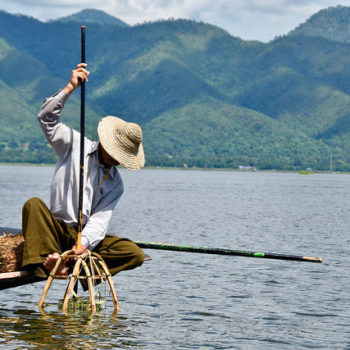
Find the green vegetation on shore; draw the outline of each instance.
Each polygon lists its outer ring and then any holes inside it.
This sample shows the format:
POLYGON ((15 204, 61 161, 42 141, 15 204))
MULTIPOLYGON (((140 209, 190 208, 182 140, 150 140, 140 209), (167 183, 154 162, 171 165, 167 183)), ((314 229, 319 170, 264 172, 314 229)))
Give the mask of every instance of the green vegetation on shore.
MULTIPOLYGON (((329 171, 331 158, 333 171, 350 171, 350 67, 350 8, 340 6, 319 12, 289 34, 267 43, 240 40, 215 26, 186 20, 172 20, 147 23, 131 27, 98 11, 90 11, 60 20, 43 23, 32 18, 0 12, 0 162, 55 163, 55 155, 48 145, 35 118, 42 100, 63 87, 79 56, 79 27, 85 15, 89 23, 87 30, 87 58, 91 74, 87 88, 87 112, 86 131, 89 138, 96 139, 96 128, 99 118, 105 115, 114 115, 142 124, 147 166, 218 168, 237 168, 241 165, 254 167, 258 169, 303 170, 309 168, 320 171, 329 171)), ((79 124, 79 97, 71 96, 65 107, 63 119, 68 125, 77 128, 79 124)))

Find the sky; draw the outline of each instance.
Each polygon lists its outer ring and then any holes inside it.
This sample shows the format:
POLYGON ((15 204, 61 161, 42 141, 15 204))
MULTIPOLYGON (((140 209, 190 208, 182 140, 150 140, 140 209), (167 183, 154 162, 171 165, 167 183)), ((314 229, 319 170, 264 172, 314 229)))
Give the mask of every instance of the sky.
POLYGON ((350 6, 350 0, 96 0, 0 0, 0 9, 15 14, 24 14, 45 21, 69 15, 87 8, 93 8, 105 11, 131 25, 162 19, 183 18, 201 21, 219 26, 227 31, 232 35, 247 40, 256 40, 267 42, 273 39, 277 36, 286 34, 300 24, 304 22, 312 15, 324 8, 337 5, 350 6))

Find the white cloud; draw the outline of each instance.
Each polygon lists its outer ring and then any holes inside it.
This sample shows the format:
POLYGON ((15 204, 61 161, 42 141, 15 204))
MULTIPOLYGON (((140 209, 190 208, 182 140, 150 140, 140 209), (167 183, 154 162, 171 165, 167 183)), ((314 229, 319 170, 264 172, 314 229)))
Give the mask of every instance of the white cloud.
POLYGON ((98 0, 6 0, 0 0, 0 8, 12 13, 21 13, 45 20, 56 18, 68 15, 86 8, 93 8, 100 9, 130 24, 134 24, 161 19, 176 18, 185 18, 198 20, 217 25, 229 31, 232 35, 241 37, 245 39, 253 39, 265 41, 271 40, 277 35, 285 34, 322 8, 342 4, 346 6, 350 4, 350 0, 342 0, 341 4, 338 0, 98 0))
MULTIPOLYGON (((96 1, 90 0, 50 0, 52 1, 44 0, 11 0, 11 4, 8 5, 13 5, 31 7, 39 7, 39 6, 51 8, 64 7, 79 7, 92 6, 96 4, 96 1)), ((103 0, 99 2, 105 3, 107 2, 103 0)), ((1 4, 6 1, 0 1, 0 5, 1 4)))

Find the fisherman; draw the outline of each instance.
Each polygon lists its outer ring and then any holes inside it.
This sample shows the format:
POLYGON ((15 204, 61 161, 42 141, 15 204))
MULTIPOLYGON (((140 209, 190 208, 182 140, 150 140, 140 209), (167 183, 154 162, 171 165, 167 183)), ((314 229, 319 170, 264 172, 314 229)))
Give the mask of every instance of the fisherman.
MULTIPOLYGON (((81 244, 81 248, 77 250, 76 242, 77 236, 79 185, 80 134, 60 121, 60 116, 66 100, 81 83, 88 81, 89 72, 85 63, 81 63, 72 71, 70 80, 63 90, 44 100, 38 118, 41 127, 48 141, 54 149, 58 158, 51 186, 50 210, 40 198, 31 198, 24 205, 22 215, 22 230, 25 241, 21 266, 39 277, 47 277, 48 273, 53 269, 62 252, 70 250, 77 255, 83 254, 88 249, 101 255, 109 268, 112 275, 124 270, 132 269, 142 264, 144 260, 144 252, 129 239, 106 235, 107 228, 114 209, 124 191, 122 179, 116 166, 121 165, 128 169, 137 170, 144 166, 145 161, 142 140, 142 131, 139 125, 127 122, 114 116, 108 116, 100 120, 97 131, 100 142, 93 142, 85 137, 85 158, 84 195, 82 219, 83 225, 81 244)), ((69 268, 63 261, 57 271, 57 275, 67 275, 69 268)))

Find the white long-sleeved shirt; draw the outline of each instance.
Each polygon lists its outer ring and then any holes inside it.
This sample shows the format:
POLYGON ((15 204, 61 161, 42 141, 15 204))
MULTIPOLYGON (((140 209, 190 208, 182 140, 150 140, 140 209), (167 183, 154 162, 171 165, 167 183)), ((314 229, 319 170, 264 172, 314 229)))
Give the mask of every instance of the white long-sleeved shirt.
MULTIPOLYGON (((80 133, 62 123, 60 117, 64 105, 69 96, 63 90, 55 95, 44 100, 38 118, 41 127, 47 139, 56 152, 58 159, 51 185, 50 204, 50 210, 53 215, 69 224, 76 224, 78 220, 80 149, 80 133)), ((109 222, 113 211, 124 190, 122 179, 116 166, 111 167, 107 178, 108 168, 99 163, 98 154, 98 142, 93 142, 85 137, 84 146, 85 152, 84 181, 83 208, 82 215, 84 228, 82 232, 82 244, 91 250, 105 237, 109 222)))

